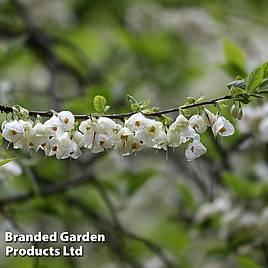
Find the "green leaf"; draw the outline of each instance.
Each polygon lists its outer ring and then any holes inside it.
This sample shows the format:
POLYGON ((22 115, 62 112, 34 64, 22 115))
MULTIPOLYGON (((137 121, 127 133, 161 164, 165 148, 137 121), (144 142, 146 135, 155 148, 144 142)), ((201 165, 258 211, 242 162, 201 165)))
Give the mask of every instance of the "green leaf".
POLYGON ((257 197, 261 194, 262 190, 262 189, 257 183, 243 179, 245 178, 242 179, 238 177, 234 174, 233 173, 225 172, 223 175, 223 179, 225 186, 229 189, 238 197, 242 199, 246 199, 250 198, 257 197))
POLYGON ((252 260, 246 257, 242 257, 238 256, 240 257, 236 257, 236 259, 241 268, 261 268, 263 267, 259 265, 252 260))
POLYGON ((263 66, 261 66, 263 70, 263 76, 264 78, 268 77, 268 61, 267 61, 263 64, 261 65, 263 66))
POLYGON ((8 159, 2 160, 0 162, 0 166, 2 166, 16 159, 17 159, 17 157, 15 158, 8 159))
POLYGON ((3 137, 1 133, 0 135, 0 145, 2 145, 3 141, 3 137))
POLYGON ((130 196, 134 194, 150 179, 157 174, 157 171, 152 169, 147 169, 138 173, 133 174, 129 174, 128 172, 128 193, 130 196))
POLYGON ((245 57, 244 53, 236 44, 231 41, 227 39, 225 39, 224 42, 224 50, 225 56, 227 63, 237 66, 243 70, 245 69, 246 65, 245 57))
POLYGON ((226 86, 230 89, 234 87, 237 88, 245 89, 246 87, 246 81, 244 80, 234 80, 236 81, 229 82, 226 86))
POLYGON ((178 186, 178 190, 180 197, 180 198, 183 203, 183 205, 187 206, 188 209, 192 210, 194 207, 195 203, 191 190, 185 185, 181 183, 178 186))
POLYGON ((135 104, 139 103, 138 102, 133 96, 129 95, 127 95, 128 102, 132 105, 135 104))
POLYGON ((261 84, 263 79, 264 73, 264 72, 262 67, 257 67, 259 68, 254 69, 249 75, 247 79, 247 90, 250 92, 254 92, 261 84))
POLYGON ((105 97, 101 96, 102 95, 99 95, 95 96, 93 103, 94 107, 94 108, 97 112, 102 113, 104 110, 106 106, 106 101, 105 97))

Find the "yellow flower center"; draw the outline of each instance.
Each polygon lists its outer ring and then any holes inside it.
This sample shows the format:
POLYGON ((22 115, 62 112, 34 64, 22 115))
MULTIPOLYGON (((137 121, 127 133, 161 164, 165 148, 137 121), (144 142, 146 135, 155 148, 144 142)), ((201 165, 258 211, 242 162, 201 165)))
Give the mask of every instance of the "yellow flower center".
POLYGON ((156 131, 156 127, 155 126, 151 126, 149 130, 149 132, 154 133, 156 131))
POLYGON ((128 137, 128 135, 124 134, 123 133, 120 137, 121 140, 123 140, 127 141, 128 137))
POLYGON ((14 130, 10 130, 10 134, 15 136, 17 133, 18 132, 14 130))
POLYGON ((226 132, 226 128, 224 127, 223 127, 218 131, 222 133, 226 132))
POLYGON ((136 121, 135 124, 136 127, 140 127, 141 125, 141 121, 136 121))
POLYGON ((67 117, 65 118, 64 119, 64 123, 67 124, 68 124, 69 120, 67 117))

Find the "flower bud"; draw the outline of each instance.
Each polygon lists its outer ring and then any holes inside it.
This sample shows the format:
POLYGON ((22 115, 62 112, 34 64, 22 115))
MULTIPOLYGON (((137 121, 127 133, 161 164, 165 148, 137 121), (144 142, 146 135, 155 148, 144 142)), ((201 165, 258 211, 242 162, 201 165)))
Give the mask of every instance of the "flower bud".
POLYGON ((230 111, 231 115, 235 118, 238 118, 239 108, 238 109, 237 105, 233 104, 230 111))
POLYGON ((237 118, 239 120, 241 120, 243 116, 243 111, 241 107, 240 107, 238 111, 237 118))

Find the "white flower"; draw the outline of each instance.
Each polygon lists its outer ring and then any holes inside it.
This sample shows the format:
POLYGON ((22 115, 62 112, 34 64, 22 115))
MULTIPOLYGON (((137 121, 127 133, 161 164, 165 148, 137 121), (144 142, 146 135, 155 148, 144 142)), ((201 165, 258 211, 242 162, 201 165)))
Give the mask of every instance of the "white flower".
POLYGON ((90 149, 91 149, 93 142, 94 139, 96 134, 95 129, 96 131, 97 121, 95 120, 88 119, 86 120, 81 122, 79 128, 79 129, 83 134, 84 135, 82 143, 85 148, 90 149))
POLYGON ((185 152, 185 155, 188 160, 191 161, 198 158, 202 155, 206 153, 207 151, 207 150, 204 146, 199 140, 195 139, 194 138, 193 142, 189 143, 187 148, 185 152))
POLYGON ((223 136, 228 136, 233 135, 234 131, 234 128, 232 124, 226 119, 222 116, 219 116, 215 122, 212 127, 212 130, 215 137, 216 135, 223 136))
POLYGON ((211 126, 215 123, 216 119, 216 116, 211 112, 207 109, 204 109, 203 113, 202 111, 202 116, 207 125, 208 126, 210 127, 211 126))
POLYGON ((55 115, 54 114, 51 118, 44 123, 44 126, 47 130, 50 136, 59 136, 63 134, 63 126, 61 120, 55 115))
POLYGON ((64 130, 66 131, 70 130, 74 128, 75 119, 74 116, 71 112, 67 111, 63 111, 58 114, 58 118, 59 118, 62 124, 64 130))
POLYGON ((224 197, 219 197, 210 203, 206 203, 201 206, 196 216, 196 218, 198 222, 202 222, 214 216, 225 212, 229 210, 231 206, 230 200, 228 198, 224 197))
POLYGON ((168 140, 166 132, 163 130, 161 130, 156 137, 154 137, 153 141, 154 143, 153 148, 160 149, 162 149, 167 150, 168 140))
POLYGON ((84 134, 83 134, 79 131, 74 131, 73 135, 73 139, 79 147, 83 147, 84 145, 84 134))
POLYGON ((142 149, 142 143, 135 137, 133 132, 131 131, 126 127, 122 127, 119 131, 114 137, 114 144, 115 142, 114 150, 118 153, 123 156, 125 155, 129 155, 142 149))
POLYGON ((96 133, 95 134, 93 138, 91 150, 92 153, 97 153, 110 149, 113 145, 113 140, 111 135, 110 134, 106 134, 96 133))
POLYGON ((101 133, 109 133, 113 132, 114 129, 116 129, 116 124, 112 119, 105 117, 102 117, 98 118, 96 129, 96 132, 101 133))
POLYGON ((0 166, 0 179, 2 180, 13 177, 14 176, 20 176, 22 173, 22 169, 20 165, 15 162, 17 161, 13 161, 9 162, 4 165, 0 166))
POLYGON ((24 129, 22 123, 17 120, 12 120, 14 121, 6 122, 4 125, 3 132, 2 134, 5 139, 10 142, 14 143, 14 147, 15 149, 24 147, 23 146, 24 138, 24 129))
POLYGON ((37 151, 40 149, 44 150, 47 145, 49 141, 49 131, 44 126, 42 123, 38 122, 32 129, 31 137, 28 145, 33 148, 37 151))
POLYGON ((162 134, 163 129, 163 125, 162 123, 155 120, 149 119, 148 118, 145 122, 143 129, 140 130, 136 132, 136 136, 138 140, 142 141, 143 144, 149 147, 153 147, 156 145, 156 141, 158 141, 158 143, 161 143, 160 138, 160 133, 162 137, 163 136, 163 132, 162 134))
POLYGON ((145 117, 144 117, 142 113, 135 113, 135 114, 129 117, 127 121, 126 119, 125 125, 132 131, 135 132, 140 131, 144 129, 147 121, 148 119, 145 117))
POLYGON ((239 128, 242 133, 249 133, 253 131, 254 133, 257 128, 258 128, 259 124, 262 119, 266 114, 266 109, 267 111, 266 105, 263 109, 262 106, 258 107, 246 106, 243 110, 243 116, 241 120, 238 123, 239 128))
POLYGON ((179 115, 176 119, 176 121, 171 124, 168 130, 167 135, 169 146, 174 147, 176 147, 183 143, 187 142, 190 138, 194 139, 198 139, 200 137, 190 125, 188 120, 182 115, 179 115))
POLYGON ((189 123, 190 125, 196 132, 201 133, 205 132, 207 128, 207 123, 206 121, 201 115, 197 114, 198 115, 194 115, 190 118, 189 123))
POLYGON ((70 156, 74 159, 76 159, 80 157, 82 153, 79 145, 73 140, 72 141, 72 153, 71 151, 70 156))
POLYGON ((58 159, 65 159, 69 157, 75 158, 75 159, 79 157, 81 155, 81 151, 78 145, 71 139, 69 134, 67 133, 69 132, 66 132, 62 135, 57 137, 53 137, 49 142, 45 149, 45 153, 47 156, 51 156, 56 155, 57 160, 58 159))
POLYGON ((22 126, 24 131, 23 135, 23 139, 14 143, 14 148, 21 148, 25 147, 27 149, 31 149, 33 145, 31 141, 33 136, 33 125, 32 121, 19 120, 19 122, 22 126))

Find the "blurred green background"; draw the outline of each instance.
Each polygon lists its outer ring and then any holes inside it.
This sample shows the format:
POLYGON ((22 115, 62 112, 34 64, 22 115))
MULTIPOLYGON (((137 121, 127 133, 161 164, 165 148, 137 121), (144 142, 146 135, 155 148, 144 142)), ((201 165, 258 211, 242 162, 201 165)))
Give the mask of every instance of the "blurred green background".
MULTIPOLYGON (((60 160, 45 158, 42 154, 8 150, 3 146, 0 152, 1 158, 16 156, 20 157, 9 169, 0 168, 1 190, 1 234, 8 228, 16 231, 35 232, 39 230, 46 232, 68 230, 72 232, 106 232, 107 243, 85 245, 85 258, 0 258, 0 267, 44 267, 77 267, 106 268, 129 267, 161 268, 168 267, 197 268, 249 268, 268 267, 267 215, 263 212, 268 198, 267 145, 253 145, 248 149, 242 149, 238 146, 244 138, 240 133, 232 137, 214 142, 209 134, 204 135, 203 141, 208 149, 206 156, 194 162, 187 162, 180 148, 166 158, 165 153, 150 150, 122 159, 112 152, 93 155, 86 151, 78 161, 60 160), (225 224, 220 215, 237 209, 246 224, 233 229, 233 223, 225 224), (48 192, 55 185, 64 189, 59 193, 42 195, 43 188, 48 192), (24 193, 31 193, 13 202, 2 202, 10 197, 19 196, 24 193), (262 161, 262 180, 255 166, 262 161), (72 188, 65 191, 63 186, 70 180, 72 188), (266 218, 262 227, 253 225, 266 218), (80 181, 79 185, 71 181, 76 179, 80 181)), ((227 0, 223 1, 167 0, 112 0, 108 1, 100 0, 0 0, 0 103, 8 105, 18 104, 29 109, 42 110, 68 110, 78 114, 93 112, 92 100, 96 94, 104 95, 111 106, 111 114, 130 110, 126 97, 128 93, 140 100, 150 99, 152 105, 167 108, 183 104, 188 96, 213 98, 227 93, 226 83, 239 75, 243 76, 251 69, 268 58, 268 2, 264 0, 227 0)), ((1 238, 1 255, 5 244, 1 238)))

